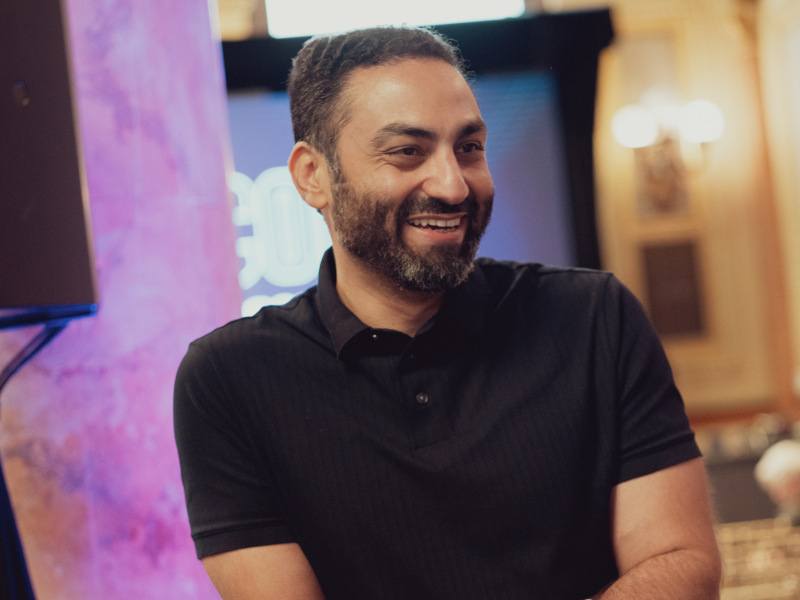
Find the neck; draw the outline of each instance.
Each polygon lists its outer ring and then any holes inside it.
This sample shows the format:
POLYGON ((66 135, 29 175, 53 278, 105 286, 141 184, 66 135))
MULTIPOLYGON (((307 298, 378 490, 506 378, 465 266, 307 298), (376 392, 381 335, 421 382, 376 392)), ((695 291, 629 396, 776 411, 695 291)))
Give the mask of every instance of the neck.
POLYGON ((399 331, 413 337, 426 322, 435 315, 441 306, 444 294, 440 292, 435 294, 410 291, 402 289, 382 275, 367 268, 345 250, 334 247, 334 254, 336 266, 336 290, 343 304, 362 322, 372 328, 389 329, 399 331))

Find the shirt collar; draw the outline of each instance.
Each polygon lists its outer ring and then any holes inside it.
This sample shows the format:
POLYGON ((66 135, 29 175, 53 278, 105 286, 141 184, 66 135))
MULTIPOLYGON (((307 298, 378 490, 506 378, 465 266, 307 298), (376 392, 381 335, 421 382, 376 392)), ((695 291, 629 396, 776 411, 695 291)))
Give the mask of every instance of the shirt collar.
POLYGON ((332 248, 329 248, 324 254, 321 262, 318 279, 316 299, 317 309, 321 319, 332 339, 337 356, 341 354, 342 350, 347 343, 358 334, 369 328, 358 319, 342 302, 336 289, 336 271, 332 248))
MULTIPOLYGON (((450 336, 468 338, 478 335, 485 327, 489 306, 489 287, 480 265, 476 262, 474 270, 463 284, 447 292, 441 309, 430 323, 422 328, 425 333, 439 331, 450 336)), ((336 270, 332 247, 324 253, 320 266, 316 297, 316 308, 323 324, 330 334, 337 356, 341 356, 342 352, 349 342, 369 327, 359 320, 342 302, 336 290, 336 270)))

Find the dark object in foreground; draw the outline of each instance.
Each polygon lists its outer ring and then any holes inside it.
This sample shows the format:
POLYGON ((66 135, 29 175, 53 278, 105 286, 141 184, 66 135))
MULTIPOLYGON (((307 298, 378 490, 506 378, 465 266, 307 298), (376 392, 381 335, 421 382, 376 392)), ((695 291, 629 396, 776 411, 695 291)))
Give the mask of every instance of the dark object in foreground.
POLYGON ((3 472, 0 464, 0 598, 7 600, 26 600, 34 598, 31 582, 28 576, 24 554, 19 538, 7 489, 3 472))

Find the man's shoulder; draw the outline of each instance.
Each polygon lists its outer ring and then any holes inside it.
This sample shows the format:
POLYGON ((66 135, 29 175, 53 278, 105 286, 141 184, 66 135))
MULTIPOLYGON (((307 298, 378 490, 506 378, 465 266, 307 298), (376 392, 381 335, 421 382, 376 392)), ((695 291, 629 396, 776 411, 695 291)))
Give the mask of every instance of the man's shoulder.
POLYGON ((555 266, 539 263, 528 263, 488 258, 478 258, 476 264, 494 294, 501 296, 535 294, 539 297, 553 297, 559 299, 577 298, 602 294, 609 284, 615 285, 616 281, 612 274, 606 271, 570 266, 555 266))
POLYGON ((216 353, 224 353, 242 349, 255 344, 260 346, 290 342, 292 338, 313 332, 316 321, 316 313, 313 305, 316 288, 311 287, 282 305, 267 305, 251 316, 238 318, 216 328, 193 341, 190 346, 216 353))

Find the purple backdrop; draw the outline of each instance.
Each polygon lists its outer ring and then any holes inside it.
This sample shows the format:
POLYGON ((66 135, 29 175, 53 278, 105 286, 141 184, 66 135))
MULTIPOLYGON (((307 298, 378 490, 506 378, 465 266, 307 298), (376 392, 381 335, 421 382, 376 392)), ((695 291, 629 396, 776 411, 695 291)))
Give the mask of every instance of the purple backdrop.
MULTIPOLYGON (((217 597, 194 556, 189 536, 172 430, 171 397, 174 372, 189 340, 238 315, 240 300, 229 199, 225 179, 229 143, 220 50, 212 36, 207 3, 188 0, 155 3, 132 0, 67 0, 81 133, 89 187, 101 298, 100 315, 75 323, 19 373, 4 391, 0 438, 8 482, 36 591, 41 598, 208 598, 217 597)), ((4 364, 34 331, 21 331, 0 335, 0 364, 4 364)))

